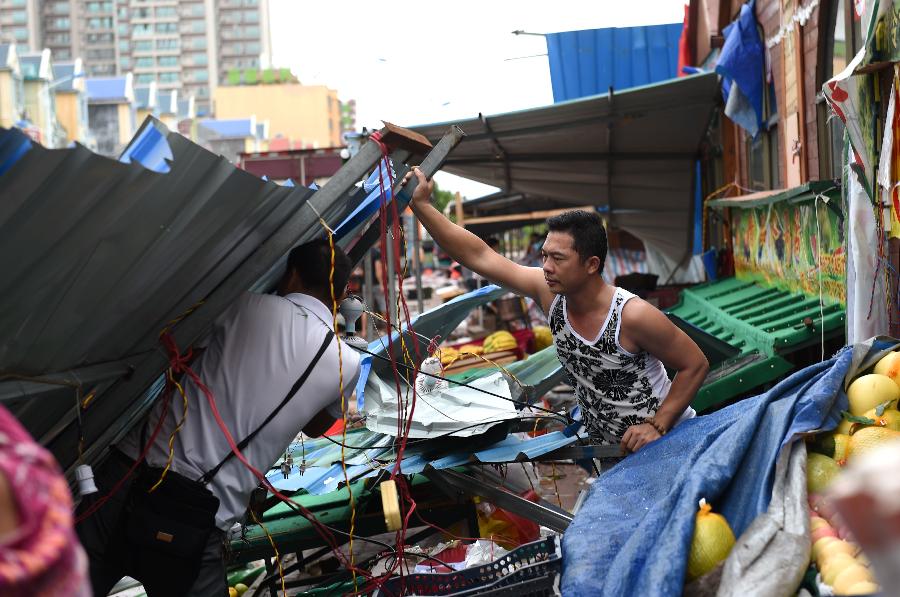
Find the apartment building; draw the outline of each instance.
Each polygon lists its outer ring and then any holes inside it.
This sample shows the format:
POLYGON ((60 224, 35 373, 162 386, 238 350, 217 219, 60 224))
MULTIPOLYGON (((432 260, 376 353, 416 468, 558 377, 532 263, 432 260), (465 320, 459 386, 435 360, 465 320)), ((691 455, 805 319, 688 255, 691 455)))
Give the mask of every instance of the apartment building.
POLYGON ((15 43, 34 52, 48 47, 56 60, 83 59, 88 76, 119 76, 133 71, 135 86, 146 86, 155 81, 160 91, 180 90, 182 96, 195 96, 198 115, 209 114, 213 92, 229 69, 258 68, 268 66, 271 53, 268 0, 0 0, 0 42, 15 43))

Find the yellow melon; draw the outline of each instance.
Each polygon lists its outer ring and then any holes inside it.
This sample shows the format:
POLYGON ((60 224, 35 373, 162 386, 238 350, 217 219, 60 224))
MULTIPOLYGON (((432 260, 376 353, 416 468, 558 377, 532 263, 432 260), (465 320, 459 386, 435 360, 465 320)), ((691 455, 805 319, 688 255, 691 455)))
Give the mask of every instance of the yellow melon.
POLYGON ((900 399, 900 386, 889 377, 879 374, 871 374, 861 376, 851 383, 847 391, 850 413, 859 416, 883 403, 895 401, 900 399))
POLYGON ((876 365, 873 373, 887 376, 900 386, 900 352, 892 352, 881 359, 876 365))
POLYGON ((837 577, 846 569, 854 566, 858 566, 856 559, 851 555, 844 553, 837 553, 824 560, 818 567, 823 580, 827 585, 832 585, 837 577))
POLYGON ((874 580, 870 571, 865 567, 859 564, 855 564, 846 568, 835 577, 834 581, 830 583, 838 595, 845 594, 853 586, 862 582, 870 582, 874 580))
POLYGON ((735 537, 726 519, 722 515, 711 512, 711 506, 701 499, 700 508, 695 519, 694 535, 692 541, 688 564, 688 577, 692 580, 700 577, 709 572, 728 556, 735 542, 735 537))
POLYGON ((900 439, 900 431, 896 431, 883 427, 872 426, 860 429, 854 433, 851 437, 848 453, 848 459, 855 459, 866 453, 874 450, 884 444, 893 440, 900 439))
POLYGON ((880 593, 881 587, 876 583, 869 581, 863 581, 850 586, 849 589, 842 595, 851 596, 871 595, 880 593))
POLYGON ((831 537, 823 537, 814 542, 811 554, 812 559, 818 563, 824 561, 822 557, 822 550, 828 545, 833 542, 838 541, 838 539, 831 537))

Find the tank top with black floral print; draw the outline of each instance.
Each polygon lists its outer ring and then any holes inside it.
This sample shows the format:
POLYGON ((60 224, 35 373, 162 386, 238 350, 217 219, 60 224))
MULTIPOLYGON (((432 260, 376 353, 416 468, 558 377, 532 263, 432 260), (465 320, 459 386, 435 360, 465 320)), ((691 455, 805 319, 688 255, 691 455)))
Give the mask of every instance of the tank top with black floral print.
MULTIPOLYGON (((617 287, 608 314, 597 338, 591 341, 580 336, 568 322, 565 297, 557 295, 550 307, 549 323, 559 358, 575 391, 585 429, 593 442, 604 444, 617 444, 627 429, 654 414, 668 394, 671 384, 663 364, 655 357, 646 352, 633 354, 623 348, 619 342, 623 306, 636 295, 617 287)), ((695 416, 694 409, 687 408, 679 421, 695 416)))

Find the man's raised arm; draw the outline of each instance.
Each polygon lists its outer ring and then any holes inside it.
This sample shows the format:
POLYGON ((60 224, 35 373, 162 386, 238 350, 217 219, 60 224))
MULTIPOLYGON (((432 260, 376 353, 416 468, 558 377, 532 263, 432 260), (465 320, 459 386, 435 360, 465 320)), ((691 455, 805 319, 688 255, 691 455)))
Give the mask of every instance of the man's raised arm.
POLYGON ((418 179, 418 184, 411 201, 411 209, 438 245, 463 266, 479 274, 488 280, 517 293, 536 299, 546 310, 553 298, 545 282, 541 268, 523 266, 508 259, 491 249, 481 238, 448 220, 431 203, 434 182, 426 180, 425 176, 418 168, 414 168, 404 180, 404 184, 409 177, 415 175, 418 179))

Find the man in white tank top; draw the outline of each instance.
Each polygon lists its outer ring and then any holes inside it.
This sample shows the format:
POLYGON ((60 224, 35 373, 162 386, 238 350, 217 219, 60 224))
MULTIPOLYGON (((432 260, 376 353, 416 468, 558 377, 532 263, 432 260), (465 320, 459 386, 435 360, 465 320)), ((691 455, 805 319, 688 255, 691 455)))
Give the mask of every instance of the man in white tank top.
POLYGON ((628 292, 605 283, 601 275, 607 252, 607 236, 598 213, 575 210, 548 219, 549 232, 541 250, 542 268, 519 265, 492 251, 482 239, 451 222, 429 203, 434 186, 418 168, 413 170, 419 181, 410 206, 436 242, 458 262, 496 284, 536 300, 548 316, 558 355, 576 392, 586 430, 593 441, 603 444, 620 444, 624 453, 635 452, 664 434, 682 420, 695 416, 690 406, 709 369, 708 362, 698 346, 655 307, 628 292), (670 382, 664 367, 677 372, 670 382))

